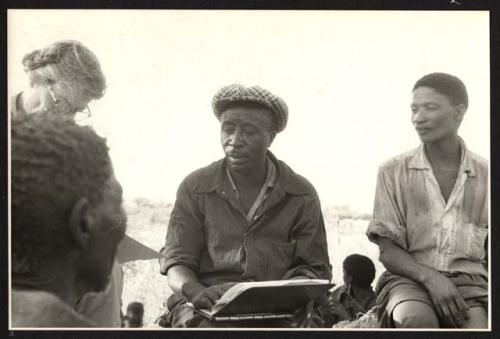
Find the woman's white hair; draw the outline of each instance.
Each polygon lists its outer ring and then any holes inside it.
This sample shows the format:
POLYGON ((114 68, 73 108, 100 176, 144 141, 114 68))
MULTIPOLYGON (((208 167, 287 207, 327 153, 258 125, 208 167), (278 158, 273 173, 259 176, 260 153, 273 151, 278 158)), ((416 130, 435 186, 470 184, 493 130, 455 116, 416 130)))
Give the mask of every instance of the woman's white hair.
POLYGON ((29 77, 31 87, 41 84, 52 84, 56 92, 66 97, 77 97, 84 96, 90 99, 97 99, 103 96, 106 86, 105 78, 97 58, 94 53, 78 41, 70 40, 56 42, 44 48, 32 51, 24 56, 22 62, 29 77))

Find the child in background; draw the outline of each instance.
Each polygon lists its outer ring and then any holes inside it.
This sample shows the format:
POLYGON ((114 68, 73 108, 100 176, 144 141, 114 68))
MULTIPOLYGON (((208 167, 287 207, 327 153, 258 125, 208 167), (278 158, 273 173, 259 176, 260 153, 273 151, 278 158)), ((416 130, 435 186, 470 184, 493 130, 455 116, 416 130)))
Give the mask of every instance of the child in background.
POLYGON ((144 308, 143 304, 139 302, 132 302, 127 306, 127 310, 125 318, 125 327, 130 328, 138 328, 143 326, 143 322, 144 308))
POLYGON ((372 261, 368 257, 357 254, 352 254, 345 258, 343 265, 343 276, 344 284, 335 288, 329 296, 328 305, 331 317, 331 325, 341 321, 350 321, 355 320, 361 315, 366 313, 375 306, 376 299, 376 295, 371 286, 375 276, 375 267, 372 261))

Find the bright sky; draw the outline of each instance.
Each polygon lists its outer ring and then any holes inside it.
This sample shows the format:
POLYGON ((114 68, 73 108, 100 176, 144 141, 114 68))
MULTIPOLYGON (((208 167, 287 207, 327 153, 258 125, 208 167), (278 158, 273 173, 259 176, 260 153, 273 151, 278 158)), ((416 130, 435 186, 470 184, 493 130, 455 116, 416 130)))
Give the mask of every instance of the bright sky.
POLYGON ((188 173, 224 156, 219 141, 219 124, 211 110, 211 98, 220 87, 233 83, 262 86, 282 97, 289 105, 289 125, 276 139, 271 147, 272 152, 313 183, 324 205, 347 205, 358 211, 371 212, 377 171, 380 162, 419 145, 419 140, 410 122, 411 88, 416 80, 427 73, 441 71, 456 75, 464 81, 469 91, 470 105, 460 131, 469 148, 489 159, 489 25, 487 12, 305 11, 227 11, 9 10, 8 15, 8 95, 13 95, 27 86, 27 79, 20 62, 24 54, 62 39, 78 39, 98 56, 109 86, 105 96, 90 105, 94 116, 90 122, 100 134, 107 138, 116 174, 127 198, 144 197, 174 202, 177 186, 188 173))

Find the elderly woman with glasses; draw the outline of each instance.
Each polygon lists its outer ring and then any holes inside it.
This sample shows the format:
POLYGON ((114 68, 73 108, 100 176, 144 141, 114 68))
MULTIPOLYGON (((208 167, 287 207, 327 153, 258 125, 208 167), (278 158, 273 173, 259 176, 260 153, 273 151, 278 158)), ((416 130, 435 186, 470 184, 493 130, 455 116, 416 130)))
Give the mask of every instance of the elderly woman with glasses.
POLYGON ((29 114, 49 111, 65 117, 77 119, 90 116, 89 102, 102 97, 106 86, 105 78, 97 58, 92 51, 77 41, 69 40, 56 42, 44 48, 35 50, 25 55, 22 61, 25 70, 29 77, 30 87, 12 98, 11 113, 12 119, 21 119, 29 114))

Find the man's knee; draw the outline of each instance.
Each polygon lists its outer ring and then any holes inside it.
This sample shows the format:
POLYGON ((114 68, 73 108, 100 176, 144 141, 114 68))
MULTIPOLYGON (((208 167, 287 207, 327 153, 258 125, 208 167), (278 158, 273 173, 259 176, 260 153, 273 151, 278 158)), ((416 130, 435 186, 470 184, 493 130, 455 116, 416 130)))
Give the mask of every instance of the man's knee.
POLYGON ((483 307, 479 306, 480 307, 471 307, 468 312, 469 317, 466 322, 464 326, 464 328, 468 328, 483 329, 488 327, 488 314, 486 308, 487 307, 483 307))
POLYGON ((393 310, 392 316, 394 323, 397 328, 439 328, 439 320, 437 315, 433 308, 424 302, 416 301, 407 301, 399 304, 393 310))

